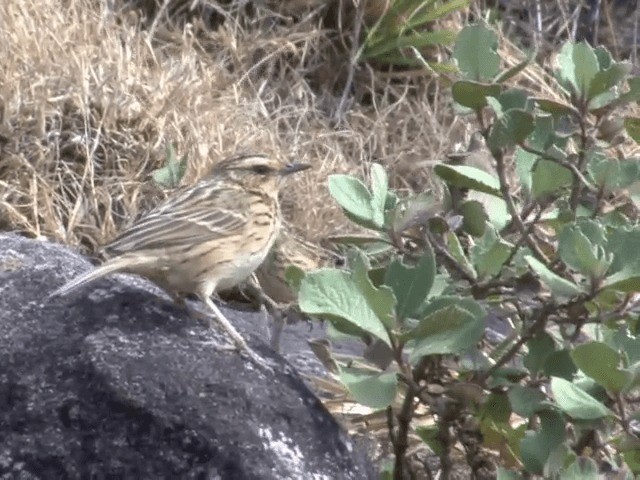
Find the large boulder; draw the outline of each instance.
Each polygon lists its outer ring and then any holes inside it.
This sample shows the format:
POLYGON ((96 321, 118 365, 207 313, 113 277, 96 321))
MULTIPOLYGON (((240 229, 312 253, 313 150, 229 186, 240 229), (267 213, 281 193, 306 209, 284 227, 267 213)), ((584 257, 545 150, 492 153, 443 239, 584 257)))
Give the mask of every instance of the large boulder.
POLYGON ((87 261, 56 244, 0 234, 0 479, 121 479, 375 479, 374 469, 362 450, 349 438, 289 364, 266 346, 267 328, 261 315, 222 309, 257 353, 271 365, 272 373, 257 367, 237 354, 214 349, 210 342, 227 340, 188 315, 145 280, 129 275, 113 275, 61 299, 48 299, 48 293, 74 275, 91 267, 87 261))

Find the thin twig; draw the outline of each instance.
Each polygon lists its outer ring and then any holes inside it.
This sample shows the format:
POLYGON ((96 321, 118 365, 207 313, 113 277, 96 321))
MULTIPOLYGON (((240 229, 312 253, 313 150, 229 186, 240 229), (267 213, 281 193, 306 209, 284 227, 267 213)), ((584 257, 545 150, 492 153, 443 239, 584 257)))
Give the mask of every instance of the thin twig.
POLYGON ((519 146, 525 151, 539 157, 544 160, 550 161, 570 170, 574 177, 584 185, 589 191, 597 192, 597 188, 595 187, 589 182, 575 165, 568 161, 556 158, 542 151, 537 150, 523 143, 522 142, 519 146))
POLYGON ((510 192, 510 187, 506 175, 506 169, 502 152, 494 152, 493 155, 497 165, 497 171, 500 183, 500 189, 510 215, 518 231, 519 231, 527 245, 532 251, 539 261, 543 262, 545 265, 549 265, 549 260, 532 237, 527 233, 527 229, 523 223, 517 210, 512 196, 510 192))
MULTIPOLYGON (((582 190, 580 178, 576 173, 580 174, 585 167, 586 157, 586 151, 589 139, 588 138, 585 122, 587 111, 587 106, 588 102, 584 99, 581 99, 579 105, 579 110, 580 114, 579 118, 580 132, 580 145, 578 151, 578 161, 574 171, 573 169, 574 179, 569 202, 571 211, 575 214, 578 207, 582 190)), ((589 184, 585 184, 586 187, 589 184)))
POLYGON ((512 347, 496 361, 496 363, 479 377, 480 383, 483 383, 500 368, 510 361, 519 351, 522 346, 529 340, 534 337, 537 332, 543 330, 547 319, 552 311, 555 310, 555 306, 548 304, 544 304, 538 311, 532 324, 528 327, 524 333, 512 347))
POLYGON ((360 47, 359 42, 361 29, 364 21, 364 12, 366 2, 363 1, 358 3, 356 15, 354 17, 354 22, 351 46, 350 51, 347 77, 339 103, 333 115, 333 119, 336 124, 341 124, 346 110, 347 99, 351 91, 356 68, 359 57, 360 47))
POLYGON ((461 277, 472 285, 476 284, 476 279, 453 257, 449 251, 445 248, 428 232, 427 237, 429 241, 436 253, 444 257, 445 259, 450 265, 461 277))

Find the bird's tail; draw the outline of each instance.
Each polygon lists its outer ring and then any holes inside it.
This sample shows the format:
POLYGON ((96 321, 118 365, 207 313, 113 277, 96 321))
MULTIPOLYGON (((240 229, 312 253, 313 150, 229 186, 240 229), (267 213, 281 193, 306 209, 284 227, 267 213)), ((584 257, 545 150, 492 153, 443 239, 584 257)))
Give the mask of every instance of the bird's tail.
POLYGON ((130 271, 136 267, 139 262, 134 259, 126 257, 119 257, 108 261, 102 265, 84 274, 80 275, 54 291, 49 296, 49 298, 63 296, 78 288, 88 284, 111 273, 130 271))

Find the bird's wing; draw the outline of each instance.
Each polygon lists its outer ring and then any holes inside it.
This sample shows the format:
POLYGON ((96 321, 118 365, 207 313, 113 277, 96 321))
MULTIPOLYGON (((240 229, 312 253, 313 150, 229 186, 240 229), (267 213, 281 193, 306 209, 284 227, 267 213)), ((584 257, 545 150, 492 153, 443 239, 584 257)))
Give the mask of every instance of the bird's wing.
POLYGON ((183 245, 192 245, 239 233, 247 225, 246 209, 242 201, 243 196, 228 188, 216 187, 209 183, 195 186, 168 200, 138 220, 103 249, 109 255, 117 255, 128 252, 159 249, 183 245))

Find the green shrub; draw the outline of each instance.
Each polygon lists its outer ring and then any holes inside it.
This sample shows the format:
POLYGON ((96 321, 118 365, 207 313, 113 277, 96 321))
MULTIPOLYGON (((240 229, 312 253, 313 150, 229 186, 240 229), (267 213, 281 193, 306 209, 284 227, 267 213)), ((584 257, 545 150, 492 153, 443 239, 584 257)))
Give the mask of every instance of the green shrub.
POLYGON ((637 292, 640 288, 640 236, 634 192, 640 184, 640 160, 613 149, 628 137, 640 141, 640 119, 622 117, 622 107, 640 99, 640 78, 630 77, 631 64, 614 61, 605 49, 567 42, 560 50, 555 75, 559 86, 558 99, 545 99, 506 85, 505 81, 526 68, 528 61, 503 72, 495 34, 483 25, 473 25, 462 30, 453 49, 460 77, 451 87, 457 111, 474 115, 493 166, 484 170, 471 165, 442 163, 434 171, 454 193, 469 191, 482 196, 483 202, 464 196, 454 211, 447 212, 425 193, 404 197, 389 189, 386 173, 380 165, 372 165, 368 184, 348 175, 333 175, 329 180, 329 191, 351 221, 371 232, 337 239, 351 247, 347 268, 326 268, 308 273, 299 284, 299 305, 305 313, 328 320, 336 331, 372 344, 386 345, 387 358, 338 364, 338 377, 358 403, 386 411, 394 456, 392 470, 382 475, 399 479, 407 477, 408 434, 415 433, 439 459, 443 479, 449 476, 455 443, 462 446, 473 473, 497 470, 498 478, 520 478, 520 472, 554 478, 595 478, 605 462, 627 479, 640 472, 640 439, 637 432, 640 345, 637 292), (498 341, 486 339, 487 326, 502 322, 512 328, 498 341), (434 421, 417 424, 416 410, 425 410, 434 421))
POLYGON ((424 59, 425 49, 437 46, 450 46, 455 39, 455 32, 447 29, 434 30, 431 26, 433 22, 470 5, 470 0, 392 0, 388 2, 378 2, 369 2, 375 5, 386 4, 386 8, 381 12, 374 23, 367 28, 361 47, 356 56, 358 60, 372 60, 385 65, 416 67, 426 66, 430 69, 448 71, 448 67, 441 63, 429 62, 424 59))

